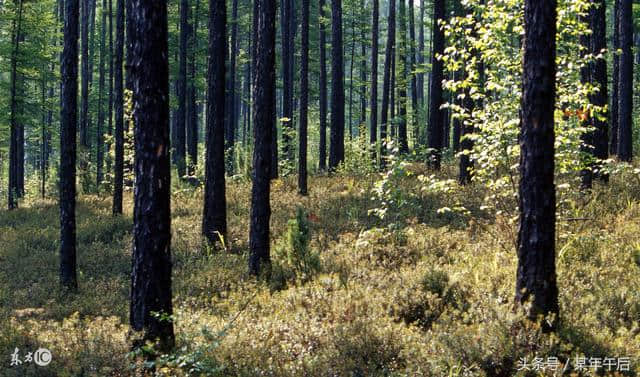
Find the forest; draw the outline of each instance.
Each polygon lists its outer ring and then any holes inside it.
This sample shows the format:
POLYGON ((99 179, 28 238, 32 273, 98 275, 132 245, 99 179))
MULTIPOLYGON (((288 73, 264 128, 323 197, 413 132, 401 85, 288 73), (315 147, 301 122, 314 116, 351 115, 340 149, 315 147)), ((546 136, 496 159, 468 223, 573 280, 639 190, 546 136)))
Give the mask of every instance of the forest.
POLYGON ((132 376, 329 377, 469 376, 640 376, 640 0, 0 0, 0 377, 132 376))

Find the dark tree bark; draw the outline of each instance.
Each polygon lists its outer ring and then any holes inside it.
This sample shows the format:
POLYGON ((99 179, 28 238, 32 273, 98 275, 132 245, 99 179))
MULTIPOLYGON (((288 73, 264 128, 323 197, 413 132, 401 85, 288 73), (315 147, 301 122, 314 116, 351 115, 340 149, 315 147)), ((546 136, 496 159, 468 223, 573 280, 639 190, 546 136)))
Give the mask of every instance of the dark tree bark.
POLYGON ((371 70, 371 89, 370 87, 371 96, 370 101, 371 105, 370 126, 369 130, 370 134, 370 141, 372 149, 372 156, 374 164, 377 160, 377 152, 378 148, 377 144, 378 124, 378 61, 379 17, 379 0, 372 0, 372 36, 371 41, 372 45, 371 70))
MULTIPOLYGON (((424 14, 425 13, 424 0, 420 0, 419 34, 418 39, 418 50, 417 63, 422 70, 424 61, 424 14)), ((418 100, 420 105, 424 105, 424 73, 421 72, 417 74, 417 90, 418 100)), ((416 138, 417 142, 421 140, 420 134, 416 138)))
POLYGON ((393 47, 395 40, 395 0, 389 0, 388 25, 388 29, 385 56, 383 78, 383 90, 382 94, 380 132, 380 138, 382 145, 380 151, 380 161, 381 167, 385 166, 385 153, 387 138, 389 115, 389 108, 393 109, 393 100, 390 104, 390 99, 392 88, 391 81, 393 54, 393 47))
POLYGON ((186 173, 186 118, 187 96, 187 49, 190 27, 188 20, 189 7, 188 0, 181 0, 180 5, 180 32, 179 55, 179 66, 177 86, 178 98, 177 122, 176 126, 175 145, 174 149, 176 156, 178 175, 182 178, 186 173))
POLYGON ((302 0, 301 58, 300 97, 300 108, 299 131, 298 140, 299 138, 298 159, 298 191, 300 195, 308 195, 307 178, 307 148, 308 98, 309 85, 308 80, 309 41, 309 19, 310 7, 309 0, 302 0))
POLYGON ((611 110, 611 140, 609 148, 609 153, 612 155, 617 155, 618 143, 618 111, 619 89, 619 64, 620 58, 617 52, 620 47, 619 34, 619 0, 613 0, 614 8, 612 12, 612 25, 613 29, 612 34, 612 49, 613 53, 612 76, 612 87, 611 110))
POLYGON ((428 145, 431 150, 428 162, 428 166, 433 169, 439 170, 441 165, 442 148, 445 117, 444 113, 440 108, 443 101, 443 92, 442 88, 443 72, 443 62, 436 57, 444 53, 444 34, 437 22, 445 18, 445 7, 444 0, 434 0, 433 7, 432 32, 432 45, 431 69, 429 107, 428 145))
POLYGON ((11 69, 10 128, 9 168, 8 205, 9 211, 18 207, 17 198, 21 197, 20 172, 20 165, 24 165, 24 160, 20 158, 21 141, 19 135, 21 131, 18 121, 18 100, 17 96, 18 76, 17 64, 21 38, 22 21, 23 1, 19 0, 17 4, 18 9, 17 16, 13 21, 12 34, 11 69))
POLYGON ((81 107, 80 132, 80 145, 84 148, 89 148, 88 123, 89 101, 89 78, 90 74, 89 63, 89 36, 90 4, 91 0, 82 0, 81 31, 81 44, 82 52, 81 67, 82 71, 81 90, 81 107))
POLYGON ((97 166, 96 185, 99 186, 103 179, 103 164, 104 148, 102 136, 104 128, 104 99, 105 77, 106 32, 106 14, 107 16, 106 7, 107 7, 106 0, 102 0, 102 17, 101 38, 99 64, 99 88, 98 111, 98 119, 96 139, 97 157, 97 166))
POLYGON ((130 325, 134 331, 144 331, 143 340, 158 341, 160 351, 167 352, 174 347, 174 334, 172 321, 153 316, 153 312, 172 316, 171 271, 172 267, 170 247, 171 233, 170 188, 169 87, 167 6, 166 2, 153 0, 132 0, 132 12, 128 16, 128 21, 135 30, 131 43, 130 77, 134 93, 134 116, 136 152, 135 159, 136 180, 135 184, 133 248, 131 286, 130 325))
POLYGON ((238 39, 237 35, 238 21, 238 0, 232 0, 231 33, 230 51, 229 60, 229 80, 226 82, 227 90, 225 116, 226 131, 225 135, 226 143, 226 148, 229 152, 230 159, 227 163, 230 174, 233 174, 234 160, 234 149, 236 136, 237 122, 235 115, 234 108, 236 93, 236 58, 238 51, 238 39))
POLYGON ((114 187, 112 211, 114 215, 122 214, 123 188, 124 143, 124 111, 123 68, 124 38, 125 0, 117 0, 116 23, 116 38, 114 64, 114 88, 115 132, 114 187))
POLYGON ((76 192, 76 138, 78 79, 78 46, 79 0, 65 0, 65 13, 64 44, 61 65, 61 118, 60 141, 60 169, 59 173, 60 185, 60 215, 61 233, 60 256, 60 281, 63 289, 73 291, 77 290, 76 264, 76 223, 75 214, 76 192))
MULTIPOLYGON (((113 108, 114 100, 113 96, 114 88, 114 67, 113 28, 113 23, 112 0, 108 0, 108 23, 109 37, 108 54, 107 54, 109 62, 109 80, 108 89, 109 93, 108 98, 108 119, 107 132, 109 136, 113 135, 113 108)), ((106 165, 107 171, 111 171, 111 159, 107 157, 107 163, 106 165)), ((106 146, 108 151, 110 150, 111 143, 106 146)))
POLYGON ((407 117, 407 79, 410 74, 408 67, 408 61, 407 54, 408 50, 407 41, 407 16, 405 0, 399 0, 399 41, 398 57, 400 68, 400 76, 397 81, 398 98, 399 104, 398 119, 398 141, 399 151, 402 155, 408 153, 407 117))
MULTIPOLYGON (((606 4, 605 0, 597 0, 596 7, 591 9, 591 17, 592 41, 591 46, 593 55, 597 56, 604 53, 606 48, 606 4)), ((598 92, 591 95, 590 102, 596 106, 604 109, 608 102, 608 97, 607 62, 605 58, 601 58, 596 60, 592 65, 591 77, 593 84, 599 88, 598 92)), ((600 117, 596 116, 593 120, 595 129, 594 134, 594 156, 599 160, 604 160, 608 158, 608 144, 609 140, 608 125, 608 113, 603 113, 600 117)), ((595 175, 602 181, 607 182, 609 177, 601 171, 601 164, 597 164, 595 175)))
POLYGON ((188 107, 186 122, 186 137, 187 151, 190 163, 188 169, 189 176, 195 174, 195 168, 198 163, 198 113, 197 104, 196 73, 196 64, 198 45, 199 12, 200 0, 196 0, 195 10, 193 16, 193 29, 190 35, 189 74, 188 95, 187 93, 188 107))
POLYGON ((619 39, 622 52, 619 58, 619 82, 618 115, 618 156, 621 161, 631 162, 633 155, 633 133, 632 129, 633 123, 632 118, 633 108, 633 56, 632 52, 633 36, 632 0, 619 0, 619 27, 620 35, 619 39))
POLYGON ((350 54, 349 77, 349 112, 347 124, 349 135, 349 139, 352 140, 353 138, 353 117, 352 119, 353 111, 353 90, 354 86, 353 79, 353 74, 355 61, 356 39, 356 9, 352 9, 351 21, 351 43, 350 54))
POLYGON ((206 152, 205 173, 205 191, 202 231, 210 244, 216 244, 227 235, 225 177, 225 65, 227 47, 226 28, 226 4, 224 0, 214 0, 209 3, 209 27, 208 86, 206 152))
MULTIPOLYGON (((523 70, 523 93, 521 102, 520 169, 521 176, 519 193, 520 221, 518 240, 518 262, 515 299, 518 304, 523 305, 528 301, 532 300, 528 316, 534 320, 539 315, 558 313, 558 290, 556 282, 555 261, 555 196, 554 173, 554 121, 556 58, 556 0, 525 0, 524 20, 525 24, 523 70)), ((542 321, 543 329, 553 329, 553 323, 542 321)))
POLYGON ((253 113, 254 145, 252 199, 251 203, 249 272, 257 276, 263 270, 270 271, 270 239, 269 225, 271 212, 270 201, 270 184, 272 161, 272 134, 275 123, 274 115, 275 77, 275 32, 276 4, 275 0, 255 0, 254 11, 255 62, 254 67, 253 98, 254 102, 253 113))
POLYGON ((293 160, 293 148, 291 145, 291 136, 294 125, 293 118, 293 92, 294 70, 293 65, 294 43, 294 23, 293 0, 282 0, 281 15, 281 28, 282 36, 281 40, 282 54, 282 71, 283 79, 282 102, 282 137, 284 158, 288 160, 293 160))
POLYGON ((411 94, 412 112, 411 114, 412 130, 414 146, 417 145, 419 132, 418 115, 418 82, 416 74, 412 72, 416 71, 416 39, 415 32, 414 9, 414 0, 409 0, 409 33, 410 45, 409 72, 411 79, 411 94))
MULTIPOLYGON (((363 17, 360 23, 361 32, 360 39, 361 37, 360 43, 361 49, 360 54, 360 66, 359 70, 360 74, 360 86, 359 90, 360 102, 360 123, 358 130, 362 127, 366 127, 367 109, 367 54, 366 47, 367 43, 366 34, 367 20, 363 17)), ((363 10, 367 8, 364 0, 361 0, 360 6, 363 10)))
POLYGON ((333 172, 344 159, 344 130, 345 126, 344 121, 344 78, 343 55, 342 24, 342 0, 331 0, 332 8, 331 14, 332 22, 332 89, 331 94, 332 98, 331 105, 331 132, 329 162, 329 169, 333 172))
MULTIPOLYGON (((328 105, 327 94, 327 77, 326 54, 326 29, 322 21, 325 17, 324 6, 325 8, 325 0, 319 0, 319 52, 320 66, 319 89, 319 114, 320 118, 319 123, 320 132, 319 143, 319 170, 326 170, 327 158, 327 148, 326 144, 327 124, 327 109, 328 105)), ((373 0, 374 2, 379 0, 373 0)))

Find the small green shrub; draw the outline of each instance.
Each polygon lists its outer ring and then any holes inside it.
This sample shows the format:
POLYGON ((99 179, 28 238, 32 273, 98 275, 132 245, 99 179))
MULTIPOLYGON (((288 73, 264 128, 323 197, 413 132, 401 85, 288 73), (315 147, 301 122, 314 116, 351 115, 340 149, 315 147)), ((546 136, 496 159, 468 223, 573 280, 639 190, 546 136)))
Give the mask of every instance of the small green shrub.
POLYGON ((462 312, 468 310, 468 304, 463 290, 458 283, 450 283, 448 274, 443 271, 435 269, 430 269, 424 274, 419 282, 407 285, 406 289, 400 290, 394 297, 395 306, 392 310, 393 314, 398 320, 403 321, 407 324, 415 324, 424 329, 430 328, 434 321, 436 321, 445 310, 450 309, 462 312))
POLYGON ((272 271, 272 275, 275 271, 274 279, 286 280, 292 277, 298 281, 305 282, 311 279, 321 268, 319 254, 310 248, 311 232, 307 212, 303 209, 299 207, 296 211, 296 217, 288 221, 287 226, 287 231, 285 237, 275 250, 275 256, 276 262, 272 271))

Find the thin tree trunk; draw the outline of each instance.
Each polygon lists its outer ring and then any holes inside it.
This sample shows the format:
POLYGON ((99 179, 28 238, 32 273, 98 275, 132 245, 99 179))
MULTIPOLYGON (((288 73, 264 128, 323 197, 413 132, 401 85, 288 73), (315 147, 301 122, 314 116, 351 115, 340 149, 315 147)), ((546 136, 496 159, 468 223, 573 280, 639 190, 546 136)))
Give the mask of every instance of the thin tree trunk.
POLYGON ((254 132, 253 179, 251 205, 249 271, 257 277, 263 269, 268 273, 270 269, 270 238, 269 225, 271 212, 270 201, 270 184, 272 160, 272 133, 274 128, 275 64, 275 32, 276 4, 275 0, 255 0, 254 13, 254 47, 255 55, 253 90, 253 124, 254 132))
POLYGON ((64 45, 61 64, 61 118, 60 141, 60 169, 59 173, 60 185, 60 222, 61 230, 60 253, 60 281, 63 289, 73 291, 77 290, 76 260, 76 220, 75 215, 76 193, 76 135, 77 113, 78 75, 78 42, 79 0, 65 0, 65 16, 64 45))
POLYGON ((20 158, 20 136, 19 138, 20 128, 18 123, 17 86, 18 77, 17 64, 21 37, 22 17, 23 4, 22 0, 19 0, 17 18, 13 20, 12 42, 13 42, 11 61, 11 78, 10 109, 11 113, 10 118, 10 129, 9 168, 8 210, 18 208, 17 198, 21 197, 20 192, 20 178, 19 165, 24 163, 20 158))
MULTIPOLYGON (((517 244, 518 264, 515 297, 516 302, 522 306, 530 302, 527 315, 533 320, 537 320, 538 315, 558 314, 558 290, 556 282, 555 259, 555 212, 556 208, 554 178, 554 122, 556 58, 556 0, 525 0, 524 18, 525 24, 523 68, 523 91, 521 104, 520 165, 521 177, 519 191, 520 224, 517 244)), ((545 330, 551 330, 555 325, 548 317, 540 323, 545 330)))
POLYGON ((399 119, 398 128, 398 141, 399 151, 402 155, 408 153, 407 117, 407 78, 410 74, 408 67, 408 63, 407 54, 408 50, 407 41, 407 13, 405 0, 399 0, 399 38, 400 42, 398 52, 398 56, 400 72, 397 81, 399 108, 398 115, 399 119))
POLYGON ((235 115, 234 108, 236 93, 236 58, 238 51, 238 39, 237 35, 238 23, 238 0, 232 0, 231 35, 229 63, 229 80, 226 84, 227 90, 225 115, 226 121, 226 148, 229 153, 230 159, 227 163, 230 174, 233 174, 234 168, 234 150, 236 135, 237 123, 235 115))
POLYGON ((202 231, 210 244, 214 245, 219 242, 225 243, 227 232, 225 180, 225 111, 226 91, 225 80, 225 64, 227 48, 226 25, 226 4, 224 0, 215 0, 209 2, 210 24, 209 32, 208 81, 207 122, 205 176, 205 191, 202 231))
POLYGON ((385 160, 385 152, 387 140, 387 135, 389 116, 389 107, 393 107, 393 100, 390 105, 391 85, 391 81, 393 53, 393 47, 395 39, 395 0, 389 0, 388 25, 388 29, 385 56, 383 79, 383 86, 381 110, 380 135, 380 139, 382 144, 380 151, 380 163, 382 168, 386 165, 385 160))
POLYGON ((291 145, 291 138, 293 127, 293 66, 294 43, 293 34, 293 0, 282 0, 281 23, 282 36, 281 40, 282 54, 282 71, 283 79, 282 102, 282 137, 284 158, 288 160, 293 160, 293 149, 291 145))
POLYGON ((371 75, 371 97, 370 101, 371 105, 370 126, 370 142, 372 150, 372 157, 374 164, 377 162, 377 152, 378 148, 377 144, 378 122, 378 50, 379 28, 379 0, 372 0, 373 5, 372 6, 372 52, 371 75))
MULTIPOLYGON (((360 26, 361 30, 360 41, 361 48, 360 65, 360 86, 359 90, 360 102, 360 123, 358 127, 359 132, 361 127, 366 127, 367 103, 367 57, 366 46, 367 42, 366 37, 366 31, 367 23, 366 18, 363 17, 360 26)), ((366 5, 364 0, 361 0, 360 6, 362 10, 366 9, 366 5)))
POLYGON ((613 20, 612 25, 613 29, 612 34, 612 57, 613 61, 611 111, 611 140, 609 148, 609 153, 612 155, 617 155, 618 145, 618 111, 619 89, 619 67, 620 57, 618 54, 618 49, 620 48, 619 33, 619 0, 613 0, 614 6, 612 13, 613 20))
POLYGON ((409 0, 409 17, 410 51, 410 61, 409 59, 410 67, 409 72, 411 79, 411 95, 412 111, 411 115, 412 129, 412 139, 415 147, 417 145, 419 132, 418 113, 418 87, 417 89, 418 82, 416 74, 414 73, 416 69, 416 39, 415 32, 414 9, 414 0, 409 0))
POLYGON ((114 187, 112 211, 114 215, 122 214, 123 190, 124 141, 124 106, 123 73, 124 38, 125 0, 117 0, 116 23, 116 36, 114 69, 114 87, 115 91, 114 96, 115 118, 115 146, 114 177, 114 187))
POLYGON ((442 88, 443 72, 443 62, 436 57, 444 53, 444 34, 437 22, 445 18, 445 7, 444 0, 434 0, 433 10, 432 33, 432 42, 433 46, 431 60, 431 66, 432 68, 430 82, 429 114, 428 145, 431 151, 428 162, 429 167, 436 170, 440 170, 442 154, 444 126, 445 117, 443 112, 440 108, 443 101, 443 92, 442 88))
POLYGON ((177 83, 178 99, 177 122, 176 126, 175 149, 178 173, 181 178, 186 174, 186 128, 187 84, 187 54, 189 31, 190 26, 188 22, 189 7, 188 0, 181 0, 180 5, 180 31, 179 54, 179 64, 178 79, 177 83))
POLYGON ((319 52, 320 66, 319 89, 319 127, 320 131, 319 142, 319 170, 326 170, 327 156, 326 136, 327 132, 327 109, 328 105, 327 96, 327 78, 326 55, 326 29, 322 22, 325 17, 324 6, 325 8, 325 0, 319 0, 319 52))
POLYGON ((344 77, 343 54, 342 27, 342 0, 331 0, 332 8, 331 14, 332 22, 332 89, 331 93, 332 97, 331 106, 331 131, 329 161, 329 170, 334 171, 344 160, 344 131, 345 127, 344 122, 344 77))
MULTIPOLYGON (((113 33, 113 23, 112 0, 108 0, 108 10, 109 48, 108 56, 109 62, 109 82, 108 89, 109 93, 108 102, 108 124, 107 132, 111 137, 113 134, 113 120, 114 98, 113 94, 114 90, 114 62, 113 33)), ((107 171, 111 171, 112 168, 111 163, 112 162, 111 158, 106 158, 107 163, 106 166, 107 171)), ((107 151, 111 151, 111 141, 106 145, 107 151)))
POLYGON ((355 15, 355 10, 354 8, 352 13, 351 32, 351 52, 350 56, 349 77, 349 110, 348 125, 349 137, 351 141, 353 138, 353 122, 352 118, 353 112, 353 75, 355 60, 356 38, 355 15))
MULTIPOLYGON (((90 8, 90 0, 82 0, 81 19, 81 46, 82 50, 81 67, 82 71, 81 92, 81 107, 80 132, 80 144, 83 149, 89 147, 88 128, 89 96, 89 30, 90 8)), ((85 163, 82 161, 82 169, 85 169, 85 163)))
POLYGON ((102 137, 104 126, 104 99, 103 101, 105 82, 105 67, 106 19, 106 0, 102 0, 102 19, 101 38, 99 64, 99 88, 98 111, 97 138, 96 137, 97 159, 97 180, 96 184, 98 188, 103 179, 103 175, 102 171, 103 165, 103 157, 104 149, 102 137))
POLYGON ((189 75, 188 96, 187 98, 188 102, 186 137, 187 151, 190 163, 188 167, 188 171, 189 175, 195 175, 195 168, 198 163, 198 119, 196 78, 196 64, 198 45, 199 14, 200 0, 196 0, 194 15, 193 28, 190 36, 189 75))
MULTIPOLYGON (((424 0, 420 0, 419 36, 418 39, 418 52, 417 63, 421 70, 424 69, 424 46, 424 12, 425 14, 424 0)), ((419 102, 422 105, 424 105, 424 73, 421 72, 417 74, 417 90, 419 102)), ((415 140, 420 140, 419 134, 415 140)))
POLYGON ((632 0, 617 0, 620 2, 619 7, 620 47, 622 54, 620 55, 619 70, 619 87, 618 110, 618 156, 621 161, 631 162, 633 155, 633 122, 632 118, 633 108, 633 55, 632 51, 633 37, 632 0))
POLYGON ((308 97, 309 86, 308 79, 309 43, 309 26, 310 0, 302 0, 301 61, 300 96, 300 113, 299 128, 298 169, 298 191, 300 195, 307 195, 308 191, 307 184, 307 149, 308 97))

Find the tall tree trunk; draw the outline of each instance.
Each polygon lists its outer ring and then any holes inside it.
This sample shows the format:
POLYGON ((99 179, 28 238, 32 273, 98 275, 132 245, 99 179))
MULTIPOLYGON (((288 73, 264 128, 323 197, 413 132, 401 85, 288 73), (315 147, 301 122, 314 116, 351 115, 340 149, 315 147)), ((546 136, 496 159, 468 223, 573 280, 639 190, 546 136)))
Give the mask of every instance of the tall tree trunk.
POLYGON ((443 101, 443 92, 442 88, 443 72, 443 62, 436 56, 444 54, 444 35, 443 31, 438 24, 439 20, 445 19, 445 4, 444 0, 434 0, 433 7, 432 32, 432 44, 431 69, 429 101, 429 116, 428 139, 428 145, 431 151, 428 162, 429 167, 436 170, 440 170, 442 154, 442 148, 445 117, 444 113, 440 108, 443 101))
MULTIPOLYGON (((418 50, 417 63, 422 72, 424 61, 424 12, 425 14, 424 0, 420 0, 419 8, 420 7, 419 27, 418 46, 418 50)), ((421 72, 417 74, 417 92, 418 98, 420 105, 424 105, 424 73, 421 72)), ((420 135, 415 139, 420 140, 420 135)))
POLYGON ((329 162, 329 169, 333 172, 344 159, 344 106, 344 81, 342 26, 342 0, 331 0, 332 8, 331 12, 332 24, 332 89, 331 94, 332 98, 331 105, 331 132, 329 162))
MULTIPOLYGON (((520 165, 521 180, 519 189, 520 223, 518 238, 518 262, 515 299, 518 304, 523 305, 532 300, 527 315, 535 321, 539 315, 558 314, 558 290, 556 282, 555 261, 555 221, 554 148, 554 116, 556 64, 556 0, 525 0, 524 20, 525 24, 523 68, 523 91, 521 104, 520 165)), ((555 325, 544 319, 541 324, 544 329, 551 329, 555 325)))
POLYGON ((415 147, 417 145, 419 132, 418 115, 418 98, 417 77, 415 73, 416 68, 416 39, 415 32, 414 9, 414 0, 409 0, 409 27, 410 49, 410 57, 409 62, 410 66, 409 71, 411 79, 411 95, 412 111, 411 115, 412 131, 412 139, 415 147))
POLYGON ((72 291, 77 290, 76 260, 76 223, 75 214, 76 192, 76 135, 77 113, 78 75, 78 44, 79 0, 65 0, 65 12, 64 44, 61 65, 61 118, 60 141, 60 169, 59 173, 60 185, 60 220, 61 230, 60 253, 60 280, 62 288, 72 291))
POLYGON ((385 53, 383 80, 383 86, 381 110, 380 135, 380 139, 382 144, 380 151, 380 162, 382 167, 386 166, 385 160, 389 114, 389 107, 393 108, 393 101, 390 102, 390 97, 392 88, 391 83, 393 52, 393 47, 395 40, 395 0, 389 0, 388 25, 388 29, 385 53))
POLYGON ((107 7, 106 0, 103 0, 101 9, 102 17, 101 38, 99 64, 99 88, 98 111, 98 119, 96 140, 97 156, 97 174, 96 176, 97 180, 96 185, 99 186, 103 179, 103 174, 102 170, 103 166, 103 157, 104 149, 102 137, 104 126, 104 99, 103 101, 105 82, 105 71, 106 37, 106 14, 107 16, 106 7, 107 7))
POLYGON ((227 89, 225 116, 226 126, 226 148, 229 152, 230 159, 227 163, 230 174, 233 174, 234 168, 234 149, 236 136, 237 122, 235 115, 234 108, 236 93, 236 58, 238 51, 238 39, 237 35, 238 23, 238 0, 232 0, 232 6, 231 29, 231 36, 229 61, 229 81, 226 83, 227 89))
POLYGON ((291 145, 291 137, 293 126, 293 85, 294 75, 292 63, 293 63, 294 46, 293 29, 293 0, 282 0, 281 18, 282 40, 281 39, 282 55, 282 70, 283 80, 282 103, 282 137, 284 158, 288 160, 293 160, 293 149, 291 145))
POLYGON ((325 5, 325 0, 319 0, 319 52, 320 66, 319 89, 319 127, 320 131, 319 142, 319 170, 326 170, 327 156, 326 136, 327 132, 327 109, 328 105, 327 96, 327 77, 326 54, 326 28, 322 21, 325 19, 325 13, 324 9, 325 5))
POLYGON ((298 191, 300 195, 307 195, 308 191, 307 184, 307 148, 308 98, 309 85, 308 80, 309 41, 309 26, 310 0, 302 0, 301 61, 300 94, 300 109, 299 130, 298 137, 299 141, 298 156, 298 191))
POLYGON ((226 25, 226 5, 225 0, 214 0, 209 2, 209 22, 208 91, 206 130, 205 192, 202 231, 210 244, 215 244, 220 241, 226 242, 227 228, 226 209, 225 174, 225 109, 226 91, 225 80, 225 64, 227 48, 226 25))
POLYGON ((619 89, 619 66, 620 58, 618 54, 618 49, 620 48, 619 33, 619 0, 613 0, 614 6, 612 13, 612 25, 613 29, 612 34, 612 57, 613 61, 612 74, 612 87, 611 110, 611 140, 609 148, 609 153, 612 155, 617 155, 618 145, 618 111, 619 89))
MULTIPOLYGON (((592 42, 591 44, 593 56, 598 56, 605 53, 606 45, 606 4, 605 0, 597 0, 596 7, 591 9, 592 35, 592 42)), ((604 109, 608 102, 608 97, 607 62, 605 58, 598 58, 592 65, 591 77, 593 82, 599 89, 597 93, 593 93, 590 98, 590 102, 596 106, 604 109)), ((608 143, 609 139, 608 126, 608 113, 604 113, 599 116, 594 117, 594 156, 600 160, 606 160, 608 157, 608 143)), ((596 175, 601 181, 608 182, 608 176, 601 170, 601 164, 598 164, 596 175)))
POLYGON ((162 319, 154 313, 171 316, 173 312, 172 306, 171 275, 172 266, 170 249, 171 233, 170 189, 169 88, 167 2, 152 0, 132 0, 132 12, 126 18, 135 30, 131 43, 131 55, 130 76, 133 89, 136 150, 135 161, 136 179, 135 183, 133 249, 131 283, 130 326, 135 331, 144 331, 143 340, 158 341, 158 350, 169 352, 174 346, 173 322, 162 319))
POLYGON ((124 101, 123 78, 124 33, 125 5, 125 0, 117 0, 116 23, 116 37, 114 67, 114 80, 115 134, 114 189, 112 211, 114 215, 122 214, 123 190, 124 141, 124 101))
MULTIPOLYGON (((88 128, 89 96, 89 78, 90 74, 89 69, 89 32, 90 4, 91 0, 82 0, 81 31, 82 56, 81 63, 82 74, 81 87, 81 107, 80 132, 80 144, 83 149, 88 149, 89 145, 88 128)), ((84 170, 85 164, 83 161, 82 167, 84 170)))
POLYGON ((349 73, 349 113, 347 125, 349 133, 349 139, 352 140, 353 138, 353 122, 352 118, 353 112, 353 75, 355 60, 356 38, 356 34, 355 9, 356 8, 352 9, 351 26, 351 41, 349 73))
MULTIPOLYGON (((108 89, 109 93, 108 102, 108 121, 107 132, 111 137, 113 134, 113 114, 114 98, 113 94, 114 90, 114 60, 113 33, 113 23, 112 0, 108 0, 108 14, 109 44, 108 51, 109 67, 109 82, 108 89)), ((106 165, 107 171, 111 171, 111 158, 107 158, 107 163, 106 165)), ((106 147, 109 152, 111 148, 111 140, 106 147)))
POLYGON ((17 64, 21 37, 23 1, 19 0, 17 4, 18 7, 17 18, 13 20, 12 41, 11 72, 10 125, 9 171, 8 206, 9 210, 17 208, 17 198, 21 197, 20 192, 20 170, 19 166, 25 163, 20 158, 20 127, 18 123, 17 85, 18 77, 17 64))
POLYGON ((407 41, 407 13, 405 0, 399 0, 399 41, 398 57, 400 68, 399 77, 397 81, 399 108, 398 115, 399 119, 398 128, 398 137, 399 151, 402 155, 408 153, 407 117, 407 79, 410 74, 408 67, 408 63, 407 54, 408 50, 407 41))
POLYGON ((175 147, 178 175, 182 178, 186 173, 186 122, 187 90, 187 54, 189 31, 190 26, 188 23, 189 5, 188 0, 181 0, 180 5, 180 31, 179 54, 179 67, 177 84, 178 98, 177 122, 176 126, 175 147))
POLYGON ((196 0, 195 10, 193 16, 193 28, 190 34, 189 75, 188 94, 187 98, 188 102, 188 108, 186 121, 187 125, 186 129, 187 147, 187 151, 190 163, 188 167, 188 171, 189 175, 195 175, 195 168, 198 163, 198 113, 197 104, 196 73, 198 42, 199 12, 200 0, 196 0))
POLYGON ((620 50, 622 50, 619 63, 619 87, 618 110, 618 155, 620 160, 630 162, 633 156, 633 133, 632 129, 633 125, 632 117, 633 109, 633 57, 632 53, 633 35, 632 0, 619 0, 619 6, 620 50))
POLYGON ((254 146, 253 163, 253 179, 251 205, 249 271, 256 276, 260 274, 261 270, 270 271, 270 248, 269 225, 271 212, 270 201, 270 185, 272 158, 272 134, 275 122, 274 115, 275 77, 275 32, 276 4, 275 0, 255 0, 254 13, 254 47, 255 55, 253 91, 254 106, 253 111, 254 146))
MULTIPOLYGON (((365 17, 362 17, 360 24, 361 31, 360 40, 361 51, 360 62, 360 86, 359 90, 360 102, 360 123, 358 129, 362 127, 366 127, 367 103, 367 56, 366 47, 367 43, 366 34, 367 21, 365 17)), ((366 5, 364 0, 361 0, 360 6, 362 10, 366 9, 366 5)))
POLYGON ((370 104, 371 102, 370 129, 370 141, 372 149, 372 159, 375 164, 377 160, 378 141, 377 143, 378 123, 378 61, 379 17, 379 0, 372 0, 372 36, 371 41, 372 45, 371 72, 371 86, 370 90, 371 94, 370 104))

